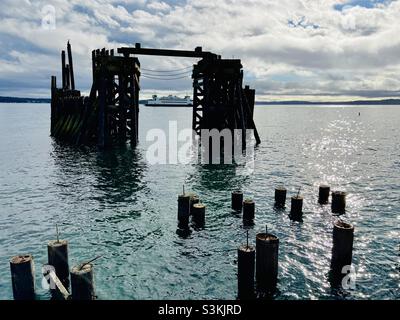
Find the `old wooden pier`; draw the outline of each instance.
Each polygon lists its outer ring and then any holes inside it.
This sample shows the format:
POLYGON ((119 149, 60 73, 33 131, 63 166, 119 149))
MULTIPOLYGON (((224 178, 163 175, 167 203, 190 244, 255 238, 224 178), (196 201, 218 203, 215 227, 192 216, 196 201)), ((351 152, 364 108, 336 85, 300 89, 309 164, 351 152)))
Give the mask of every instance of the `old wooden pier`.
POLYGON ((125 142, 129 140, 134 147, 138 141, 138 124, 140 78, 141 74, 139 61, 136 55, 149 55, 194 58, 200 59, 193 67, 192 77, 193 81, 193 113, 192 126, 197 135, 201 136, 201 129, 233 130, 242 128, 242 147, 246 147, 246 129, 252 129, 256 142, 261 143, 253 118, 255 91, 247 86, 243 87, 243 73, 241 61, 237 59, 224 59, 214 53, 202 51, 201 46, 192 51, 142 48, 138 43, 133 47, 125 47, 117 49, 117 56, 113 50, 93 50, 92 56, 93 82, 89 96, 82 96, 80 91, 76 90, 71 46, 68 41, 67 48, 67 58, 64 50, 61 55, 62 65, 62 88, 57 88, 56 77, 52 75, 51 86, 51 135, 57 139, 78 145, 96 145, 101 148, 125 142))

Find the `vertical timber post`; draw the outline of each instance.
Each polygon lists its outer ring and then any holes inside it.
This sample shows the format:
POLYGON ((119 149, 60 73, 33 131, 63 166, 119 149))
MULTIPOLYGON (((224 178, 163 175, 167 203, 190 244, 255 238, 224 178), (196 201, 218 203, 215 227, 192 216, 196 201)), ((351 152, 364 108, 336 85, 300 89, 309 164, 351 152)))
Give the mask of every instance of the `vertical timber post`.
POLYGON ((103 76, 100 80, 99 94, 98 115, 98 122, 97 145, 100 149, 105 147, 105 143, 106 135, 105 137, 106 125, 106 114, 105 116, 106 108, 106 81, 104 77, 103 76))
POLYGON ((278 260, 279 242, 279 238, 274 235, 267 233, 260 233, 256 235, 256 275, 257 289, 262 293, 270 293, 274 292, 277 284, 278 270, 278 260))
POLYGON ((60 280, 64 287, 69 288, 69 274, 68 251, 68 242, 65 240, 55 240, 49 242, 47 246, 48 254, 48 264, 55 268, 55 272, 57 276, 60 280))
POLYGON ((70 77, 71 89, 74 90, 75 90, 75 83, 74 76, 73 65, 72 54, 70 42, 68 41, 67 45, 68 59, 69 69, 70 77))
POLYGON ((255 296, 254 284, 255 256, 255 250, 254 246, 250 246, 248 245, 242 245, 238 248, 237 252, 238 256, 238 299, 242 300, 253 299, 255 296))
POLYGON ((299 195, 297 195, 291 197, 291 201, 290 218, 293 220, 298 221, 302 221, 302 217, 303 213, 302 209, 303 207, 303 197, 299 195))
POLYGON ((56 96, 56 88, 57 90, 56 83, 56 78, 57 77, 53 76, 51 78, 51 124, 50 133, 52 137, 54 135, 54 131, 56 119, 56 109, 57 105, 56 96))
POLYGON ((279 208, 283 208, 285 207, 287 191, 283 186, 281 187, 276 187, 275 190, 275 207, 279 208))
POLYGON ((254 220, 255 214, 255 202, 251 199, 245 199, 243 202, 243 221, 246 223, 252 222, 254 220))
POLYGON ((322 185, 319 186, 319 192, 318 203, 322 205, 327 204, 329 200, 330 187, 327 185, 322 184, 322 185))
POLYGON ((28 254, 29 255, 14 256, 10 261, 11 276, 12 280, 12 285, 13 295, 15 300, 33 300, 35 297, 35 272, 34 263, 32 255, 28 254))
POLYGON ((231 196, 231 207, 233 210, 241 212, 242 211, 243 201, 243 192, 239 190, 234 190, 236 191, 232 191, 231 196))
POLYGON ((203 228, 205 224, 205 211, 206 207, 204 204, 200 203, 195 203, 197 204, 193 204, 192 211, 193 221, 197 227, 203 228))
POLYGON ((66 60, 65 51, 63 50, 61 54, 62 62, 62 89, 66 89, 66 60))
POLYGON ((181 229, 187 229, 189 228, 188 223, 189 225, 190 207, 190 196, 187 194, 183 193, 183 194, 178 196, 178 227, 181 229))
POLYGON ((352 263, 352 257, 354 234, 354 226, 348 223, 339 220, 334 223, 333 230, 333 242, 331 264, 331 283, 335 286, 340 283, 342 279, 348 272, 344 272, 343 268, 347 266, 350 267, 352 263))
POLYGON ((346 192, 338 191, 333 191, 332 194, 332 198, 331 207, 332 213, 338 214, 342 214, 345 213, 346 203, 346 192))
POLYGON ((71 282, 72 300, 94 300, 95 298, 94 276, 93 269, 93 264, 86 264, 84 265, 74 266, 70 272, 71 278, 71 282))

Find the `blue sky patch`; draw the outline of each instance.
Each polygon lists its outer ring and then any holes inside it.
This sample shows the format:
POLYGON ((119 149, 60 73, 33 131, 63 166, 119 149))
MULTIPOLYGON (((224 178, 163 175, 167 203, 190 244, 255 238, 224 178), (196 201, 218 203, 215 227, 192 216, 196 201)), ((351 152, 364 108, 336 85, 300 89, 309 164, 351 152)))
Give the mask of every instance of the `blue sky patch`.
POLYGON ((392 1, 390 0, 351 0, 345 3, 339 4, 334 5, 334 9, 340 11, 344 10, 343 9, 343 8, 348 7, 358 6, 370 9, 374 8, 379 4, 388 4, 392 1))
POLYGON ((297 21, 292 20, 294 19, 289 19, 288 22, 288 26, 293 28, 300 27, 305 29, 308 28, 316 29, 320 28, 320 26, 316 24, 309 22, 306 20, 305 16, 303 16, 297 21))

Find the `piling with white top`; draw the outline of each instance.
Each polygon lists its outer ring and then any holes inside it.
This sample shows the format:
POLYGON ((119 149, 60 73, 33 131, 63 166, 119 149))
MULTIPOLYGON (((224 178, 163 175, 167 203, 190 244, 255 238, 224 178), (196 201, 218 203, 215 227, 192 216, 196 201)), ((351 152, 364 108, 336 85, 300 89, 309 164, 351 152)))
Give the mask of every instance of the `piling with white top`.
POLYGON ((75 300, 94 300, 95 298, 94 276, 93 269, 93 265, 89 263, 76 266, 72 268, 70 273, 71 277, 71 281, 72 299, 75 300))
POLYGON ((61 281, 64 287, 69 288, 69 274, 68 251, 68 242, 65 240, 54 240, 49 242, 47 246, 48 254, 48 264, 54 267, 55 273, 60 281, 61 281))
POLYGON ((193 205, 192 210, 192 215, 193 221, 197 227, 203 228, 205 224, 205 211, 206 207, 204 204, 200 203, 197 203, 193 205))
POLYGON ((12 285, 13 295, 15 300, 33 300, 35 297, 35 270, 34 265, 33 256, 29 254, 12 257, 10 261, 11 276, 12 280, 12 285))

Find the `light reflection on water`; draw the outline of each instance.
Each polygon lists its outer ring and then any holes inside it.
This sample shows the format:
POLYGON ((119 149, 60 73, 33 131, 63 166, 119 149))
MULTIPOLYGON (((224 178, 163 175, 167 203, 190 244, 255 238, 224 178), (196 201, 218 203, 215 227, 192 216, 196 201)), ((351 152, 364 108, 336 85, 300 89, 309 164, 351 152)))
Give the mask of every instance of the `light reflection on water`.
MULTIPOLYGON (((250 175, 235 166, 189 165, 149 165, 146 161, 145 133, 151 128, 168 128, 168 120, 177 120, 180 128, 190 127, 191 109, 142 108, 140 114, 140 144, 136 151, 126 146, 102 153, 86 149, 78 149, 55 143, 48 137, 49 107, 45 105, 0 105, 0 209, 0 299, 12 299, 8 261, 12 255, 29 252, 34 255, 37 266, 46 262, 46 242, 54 237, 54 224, 59 222, 63 238, 70 240, 70 265, 101 255, 96 264, 97 295, 102 299, 186 299, 211 298, 234 299, 236 295, 236 248, 245 238, 241 217, 230 211, 230 190, 241 188, 256 201, 256 224, 250 228, 251 239, 267 225, 280 239, 278 299, 399 299, 399 266, 398 261, 400 156, 399 107, 257 107, 255 117, 262 141, 256 152, 255 173, 250 175), (354 264, 358 273, 356 290, 339 293, 332 291, 327 278, 329 269, 333 218, 329 206, 320 207, 317 203, 318 184, 329 183, 333 189, 348 191, 345 219, 355 224, 354 264), (201 196, 207 207, 206 228, 181 239, 176 233, 176 200, 183 183, 201 196), (273 189, 283 183, 293 196, 300 186, 304 199, 304 223, 293 222, 288 219, 288 208, 284 211, 273 209, 273 189)), ((47 299, 49 294, 38 287, 38 298, 47 299)))

